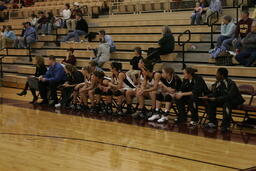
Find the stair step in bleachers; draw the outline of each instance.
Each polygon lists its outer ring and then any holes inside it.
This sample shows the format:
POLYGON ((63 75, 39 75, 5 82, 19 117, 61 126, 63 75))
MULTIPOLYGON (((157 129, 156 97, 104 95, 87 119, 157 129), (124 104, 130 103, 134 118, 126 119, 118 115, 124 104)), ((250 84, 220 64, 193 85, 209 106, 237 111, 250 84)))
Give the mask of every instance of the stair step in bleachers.
MULTIPOLYGON (((256 90, 256 81, 250 80, 245 80, 237 79, 233 79, 239 87, 239 85, 252 85, 256 90)), ((217 79, 213 78, 204 77, 205 81, 208 82, 212 83, 216 81, 216 80, 217 79)))
MULTIPOLYGON (((256 76, 256 68, 254 67, 250 67, 232 66, 225 66, 229 71, 229 75, 231 76, 246 77, 250 77, 255 78, 256 76)), ((200 74, 209 75, 215 75, 218 68, 222 66, 205 65, 193 65, 194 68, 198 69, 198 73, 200 74)))
POLYGON ((8 55, 20 55, 21 57, 21 55, 25 56, 29 54, 29 50, 27 49, 8 49, 8 55))
POLYGON ((4 57, 2 61, 2 62, 6 64, 7 63, 11 64, 12 63, 16 63, 17 57, 13 57, 9 56, 8 57, 4 57))
MULTIPOLYGON (((208 63, 215 64, 216 63, 216 59, 212 58, 209 58, 208 61, 208 63)), ((239 63, 234 57, 232 60, 233 64, 239 64, 239 63)))
POLYGON ((21 74, 31 74, 35 73, 35 69, 37 69, 33 66, 27 66, 19 65, 17 68, 17 72, 21 74))
MULTIPOLYGON (((132 50, 136 47, 141 47, 142 50, 148 50, 148 48, 154 47, 154 48, 158 47, 158 44, 156 43, 147 43, 123 42, 116 42, 115 45, 117 50, 127 50, 131 51, 132 50)), ((97 42, 62 42, 60 48, 63 49, 73 48, 74 49, 96 49, 98 47, 99 43, 97 42)), ((175 44, 175 51, 181 50, 181 47, 177 44, 175 44)), ((187 46, 184 48, 187 49, 187 46)))
MULTIPOLYGON (((134 55, 134 53, 132 52, 115 52, 111 54, 111 59, 120 60, 131 60, 134 55)), ((81 50, 76 50, 74 53, 74 55, 78 58, 88 58, 93 57, 95 56, 93 52, 94 51, 88 50, 89 51, 81 50)), ((47 50, 46 54, 49 56, 51 55, 61 57, 65 57, 67 52, 65 51, 67 50, 47 50)), ((161 59, 164 61, 171 61, 175 60, 177 55, 174 53, 175 54, 163 55, 162 54, 161 59)))

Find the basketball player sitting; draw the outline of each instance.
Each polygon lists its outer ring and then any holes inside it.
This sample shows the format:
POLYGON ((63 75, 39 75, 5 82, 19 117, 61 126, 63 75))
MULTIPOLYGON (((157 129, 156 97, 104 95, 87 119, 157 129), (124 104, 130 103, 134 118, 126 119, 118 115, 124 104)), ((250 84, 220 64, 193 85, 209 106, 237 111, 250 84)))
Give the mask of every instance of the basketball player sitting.
POLYGON ((180 89, 182 82, 180 78, 175 74, 173 68, 169 67, 170 66, 165 66, 162 70, 162 75, 160 81, 158 85, 158 91, 156 95, 156 107, 155 114, 147 120, 152 121, 157 120, 157 122, 162 123, 168 120, 168 116, 170 111, 171 106, 174 100, 175 94, 180 89), (165 104, 165 108, 164 111, 161 111, 161 106, 163 102, 165 104))
POLYGON ((132 115, 132 117, 137 118, 144 118, 151 117, 155 111, 156 105, 156 93, 158 86, 159 81, 161 77, 161 74, 156 72, 153 72, 153 65, 149 64, 145 64, 143 71, 142 69, 143 81, 139 88, 137 88, 137 92, 136 93, 138 104, 139 104, 137 112, 132 115), (151 104, 152 108, 151 111, 147 112, 147 117, 146 114, 146 110, 144 105, 145 103, 145 98, 150 98, 151 100, 151 104))
POLYGON ((77 85, 76 86, 74 89, 72 96, 73 98, 71 108, 74 109, 81 110, 86 109, 88 105, 87 102, 84 101, 84 94, 82 93, 86 92, 87 88, 90 87, 91 83, 91 79, 93 74, 91 68, 92 67, 87 66, 82 68, 82 72, 84 76, 84 82, 77 85), (79 105, 78 102, 78 97, 80 93, 81 95, 81 100, 80 98, 81 103, 79 105))
POLYGON ((121 115, 123 115, 122 104, 125 99, 125 95, 127 90, 133 90, 136 88, 130 77, 127 76, 125 72, 122 72, 122 63, 112 62, 111 67, 111 74, 112 72, 111 82, 109 82, 109 88, 112 92, 112 96, 115 96, 117 99, 117 110, 116 114, 121 115))

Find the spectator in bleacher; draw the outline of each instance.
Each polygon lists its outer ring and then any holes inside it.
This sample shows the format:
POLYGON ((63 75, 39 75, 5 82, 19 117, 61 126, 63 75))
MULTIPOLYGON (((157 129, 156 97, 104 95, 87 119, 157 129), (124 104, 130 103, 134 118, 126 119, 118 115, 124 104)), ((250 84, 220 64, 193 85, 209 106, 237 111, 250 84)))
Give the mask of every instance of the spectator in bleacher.
POLYGON ((26 30, 26 25, 25 27, 26 23, 27 22, 22 23, 23 27, 23 28, 21 32, 21 35, 20 36, 16 36, 16 41, 15 39, 14 46, 15 48, 19 48, 18 45, 19 47, 19 42, 22 38, 23 39, 24 34, 26 30))
POLYGON ((65 83, 60 86, 61 90, 61 99, 60 103, 56 104, 55 103, 55 107, 68 107, 70 104, 71 100, 71 96, 74 90, 74 87, 79 84, 83 82, 84 82, 84 74, 83 76, 82 72, 78 71, 76 67, 73 65, 67 64, 69 65, 65 65, 65 70, 67 77, 65 83))
POLYGON ((74 5, 74 10, 73 8, 71 13, 70 20, 69 18, 66 22, 67 28, 68 30, 72 30, 72 31, 76 29, 76 25, 77 23, 76 16, 78 15, 82 16, 82 12, 80 6, 81 5, 77 2, 75 2, 74 5))
POLYGON ((216 128, 218 126, 218 122, 216 116, 216 111, 217 107, 223 107, 223 117, 221 127, 222 127, 222 131, 225 132, 229 129, 230 125, 231 117, 232 108, 233 109, 240 105, 244 103, 245 100, 243 98, 235 82, 228 78, 228 70, 225 68, 219 68, 216 75, 216 80, 217 80, 212 86, 210 94, 208 96, 204 97, 208 102, 207 108, 207 112, 209 120, 209 123, 206 124, 206 127, 212 128, 216 128))
POLYGON ((53 25, 55 21, 55 17, 54 17, 52 12, 48 12, 46 18, 45 17, 45 22, 46 23, 42 24, 41 28, 42 26, 41 30, 42 36, 45 36, 47 34, 51 34, 53 27, 53 25))
POLYGON ((32 6, 34 4, 34 0, 23 0, 24 3, 23 6, 26 7, 32 6))
POLYGON ((211 0, 210 4, 206 11, 206 13, 207 14, 203 15, 203 19, 204 23, 207 23, 207 20, 209 16, 215 12, 218 12, 220 14, 222 10, 222 8, 221 1, 219 0, 211 0))
POLYGON ((87 22, 83 19, 81 14, 77 14, 76 17, 76 21, 77 21, 75 29, 73 32, 68 33, 68 35, 64 38, 64 42, 67 41, 68 41, 72 38, 74 38, 75 43, 76 42, 80 42, 80 36, 84 35, 88 33, 88 26, 87 22))
POLYGON ((164 26, 163 28, 162 37, 158 42, 159 46, 159 48, 150 48, 151 53, 149 52, 148 51, 148 55, 147 59, 153 63, 161 62, 160 55, 164 55, 172 53, 174 49, 175 45, 175 40, 170 28, 168 26, 164 26))
POLYGON ((23 36, 16 39, 15 43, 15 47, 18 48, 28 48, 32 43, 36 42, 37 34, 36 35, 36 30, 32 27, 30 22, 26 22, 25 25, 25 30, 23 36))
POLYGON ((200 5, 203 9, 203 11, 206 11, 206 9, 209 5, 209 3, 205 0, 199 0, 200 5))
POLYGON ((133 81, 136 80, 136 76, 138 77, 140 72, 141 72, 138 65, 140 61, 141 60, 143 59, 142 55, 142 51, 140 47, 137 47, 134 49, 135 55, 132 59, 131 61, 130 59, 130 64, 132 67, 132 69, 128 71, 126 72, 128 73, 126 73, 128 77, 130 77, 133 81))
POLYGON ((252 15, 252 19, 256 19, 256 8, 255 8, 252 15))
POLYGON ((11 44, 11 47, 13 47, 13 45, 16 39, 16 35, 15 34, 12 30, 12 27, 9 25, 8 25, 5 30, 3 35, 0 40, 0 49, 4 49, 6 48, 6 44, 11 44))
POLYGON ((69 20, 71 16, 70 4, 66 3, 68 4, 65 4, 65 9, 62 11, 61 16, 62 14, 63 23, 62 27, 68 26, 66 24, 67 20, 69 20))
POLYGON ((31 17, 31 21, 30 19, 31 25, 35 28, 37 25, 38 19, 36 14, 32 14, 31 17))
POLYGON ((221 35, 218 37, 217 42, 217 46, 216 46, 217 48, 221 47, 222 44, 224 40, 228 39, 233 37, 236 29, 236 25, 235 25, 231 16, 227 15, 223 17, 223 21, 221 27, 221 35))
POLYGON ((24 89, 19 93, 17 93, 17 95, 22 96, 27 94, 27 92, 28 88, 29 88, 33 96, 33 100, 29 103, 35 104, 38 99, 38 96, 36 94, 36 90, 38 90, 38 85, 39 79, 38 79, 41 75, 45 75, 47 69, 44 62, 44 58, 42 57, 36 57, 35 59, 36 71, 34 75, 35 76, 29 76, 27 81, 26 82, 24 89))
POLYGON ((0 31, 0 37, 2 37, 3 36, 6 29, 6 25, 3 25, 0 31))
POLYGON ((198 3, 197 1, 196 6, 194 9, 194 12, 192 13, 191 20, 191 25, 197 24, 195 25, 197 25, 201 24, 201 20, 203 9, 200 5, 199 1, 198 3))
POLYGON ((0 11, 4 11, 6 8, 7 10, 7 8, 4 3, 5 2, 0 1, 0 11))
POLYGON ((235 36, 229 39, 227 39, 224 41, 223 42, 223 46, 228 50, 229 50, 233 47, 238 51, 240 48, 241 50, 241 40, 246 37, 249 32, 251 32, 251 27, 253 20, 254 19, 249 18, 249 12, 246 10, 241 12, 241 18, 237 24, 236 30, 235 32, 235 36))
POLYGON ((74 55, 74 50, 75 49, 71 48, 67 50, 67 55, 61 63, 65 65, 69 64, 74 65, 76 65, 76 57, 74 55))
POLYGON ((183 123, 187 121, 187 112, 190 111, 191 115, 191 120, 190 125, 194 126, 197 125, 199 119, 198 116, 198 102, 200 102, 199 97, 206 96, 209 91, 207 86, 205 82, 202 77, 196 74, 197 70, 192 68, 186 68, 183 70, 183 74, 184 78, 182 84, 180 88, 181 92, 176 93, 175 97, 178 110, 178 118, 174 121, 179 123, 183 123), (186 111, 186 104, 188 107, 188 111, 186 111))
POLYGON ((116 47, 115 46, 114 41, 113 41, 111 36, 106 34, 105 30, 100 30, 99 33, 99 38, 102 39, 103 39, 109 44, 110 48, 110 53, 111 53, 116 51, 116 47))
POLYGON ((252 24, 251 28, 251 32, 241 41, 242 45, 244 48, 236 57, 237 61, 241 64, 248 67, 252 66, 256 60, 256 19, 252 24))
POLYGON ((45 75, 39 77, 39 89, 40 95, 43 100, 40 104, 49 104, 53 105, 58 104, 57 89, 58 86, 63 84, 64 83, 66 79, 66 75, 64 69, 64 68, 61 63, 56 62, 56 60, 55 56, 50 56, 48 60, 48 63, 49 67, 45 75), (53 101, 49 103, 49 101, 47 97, 48 93, 49 90, 50 92, 50 100, 52 100, 53 101))
POLYGON ((44 30, 46 26, 45 26, 47 23, 47 18, 44 12, 43 11, 39 11, 38 14, 39 14, 39 18, 37 22, 36 30, 40 33, 42 33, 44 30))
POLYGON ((109 61, 110 57, 110 45, 106 42, 104 38, 100 39, 100 44, 98 48, 97 49, 97 54, 95 58, 92 60, 94 61, 99 65, 97 66, 101 68, 104 63, 108 61, 109 61))

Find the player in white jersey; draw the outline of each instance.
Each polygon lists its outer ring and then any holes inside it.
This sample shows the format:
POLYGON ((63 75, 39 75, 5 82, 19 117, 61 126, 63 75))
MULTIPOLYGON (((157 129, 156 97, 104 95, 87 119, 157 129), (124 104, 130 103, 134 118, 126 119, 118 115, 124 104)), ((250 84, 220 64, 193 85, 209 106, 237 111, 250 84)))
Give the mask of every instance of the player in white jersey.
POLYGON ((142 71, 143 77, 144 79, 139 88, 138 87, 136 93, 138 104, 139 104, 137 112, 132 115, 135 118, 141 118, 150 117, 153 113, 155 111, 156 103, 156 93, 158 86, 159 81, 161 77, 161 74, 157 72, 153 72, 153 65, 147 63, 142 71), (145 99, 146 98, 150 98, 151 100, 152 109, 146 114, 145 105, 144 107, 145 99))
POLYGON ((113 97, 114 95, 117 99, 117 105, 118 105, 116 114, 122 115, 123 113, 122 106, 121 106, 125 98, 126 91, 131 90, 135 90, 136 87, 132 81, 130 77, 127 76, 125 72, 122 72, 122 64, 117 62, 112 62, 111 67, 112 76, 111 78, 111 82, 109 82, 109 89, 111 90, 112 94, 113 97))

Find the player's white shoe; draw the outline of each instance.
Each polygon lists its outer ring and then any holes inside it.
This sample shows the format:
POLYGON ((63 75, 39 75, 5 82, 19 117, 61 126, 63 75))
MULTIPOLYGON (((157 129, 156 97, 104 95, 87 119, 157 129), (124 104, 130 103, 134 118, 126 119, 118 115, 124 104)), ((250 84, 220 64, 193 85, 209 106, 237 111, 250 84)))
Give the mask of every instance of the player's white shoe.
POLYGON ((148 117, 148 121, 153 121, 159 119, 161 117, 157 114, 154 114, 156 115, 152 115, 149 119, 148 117))

